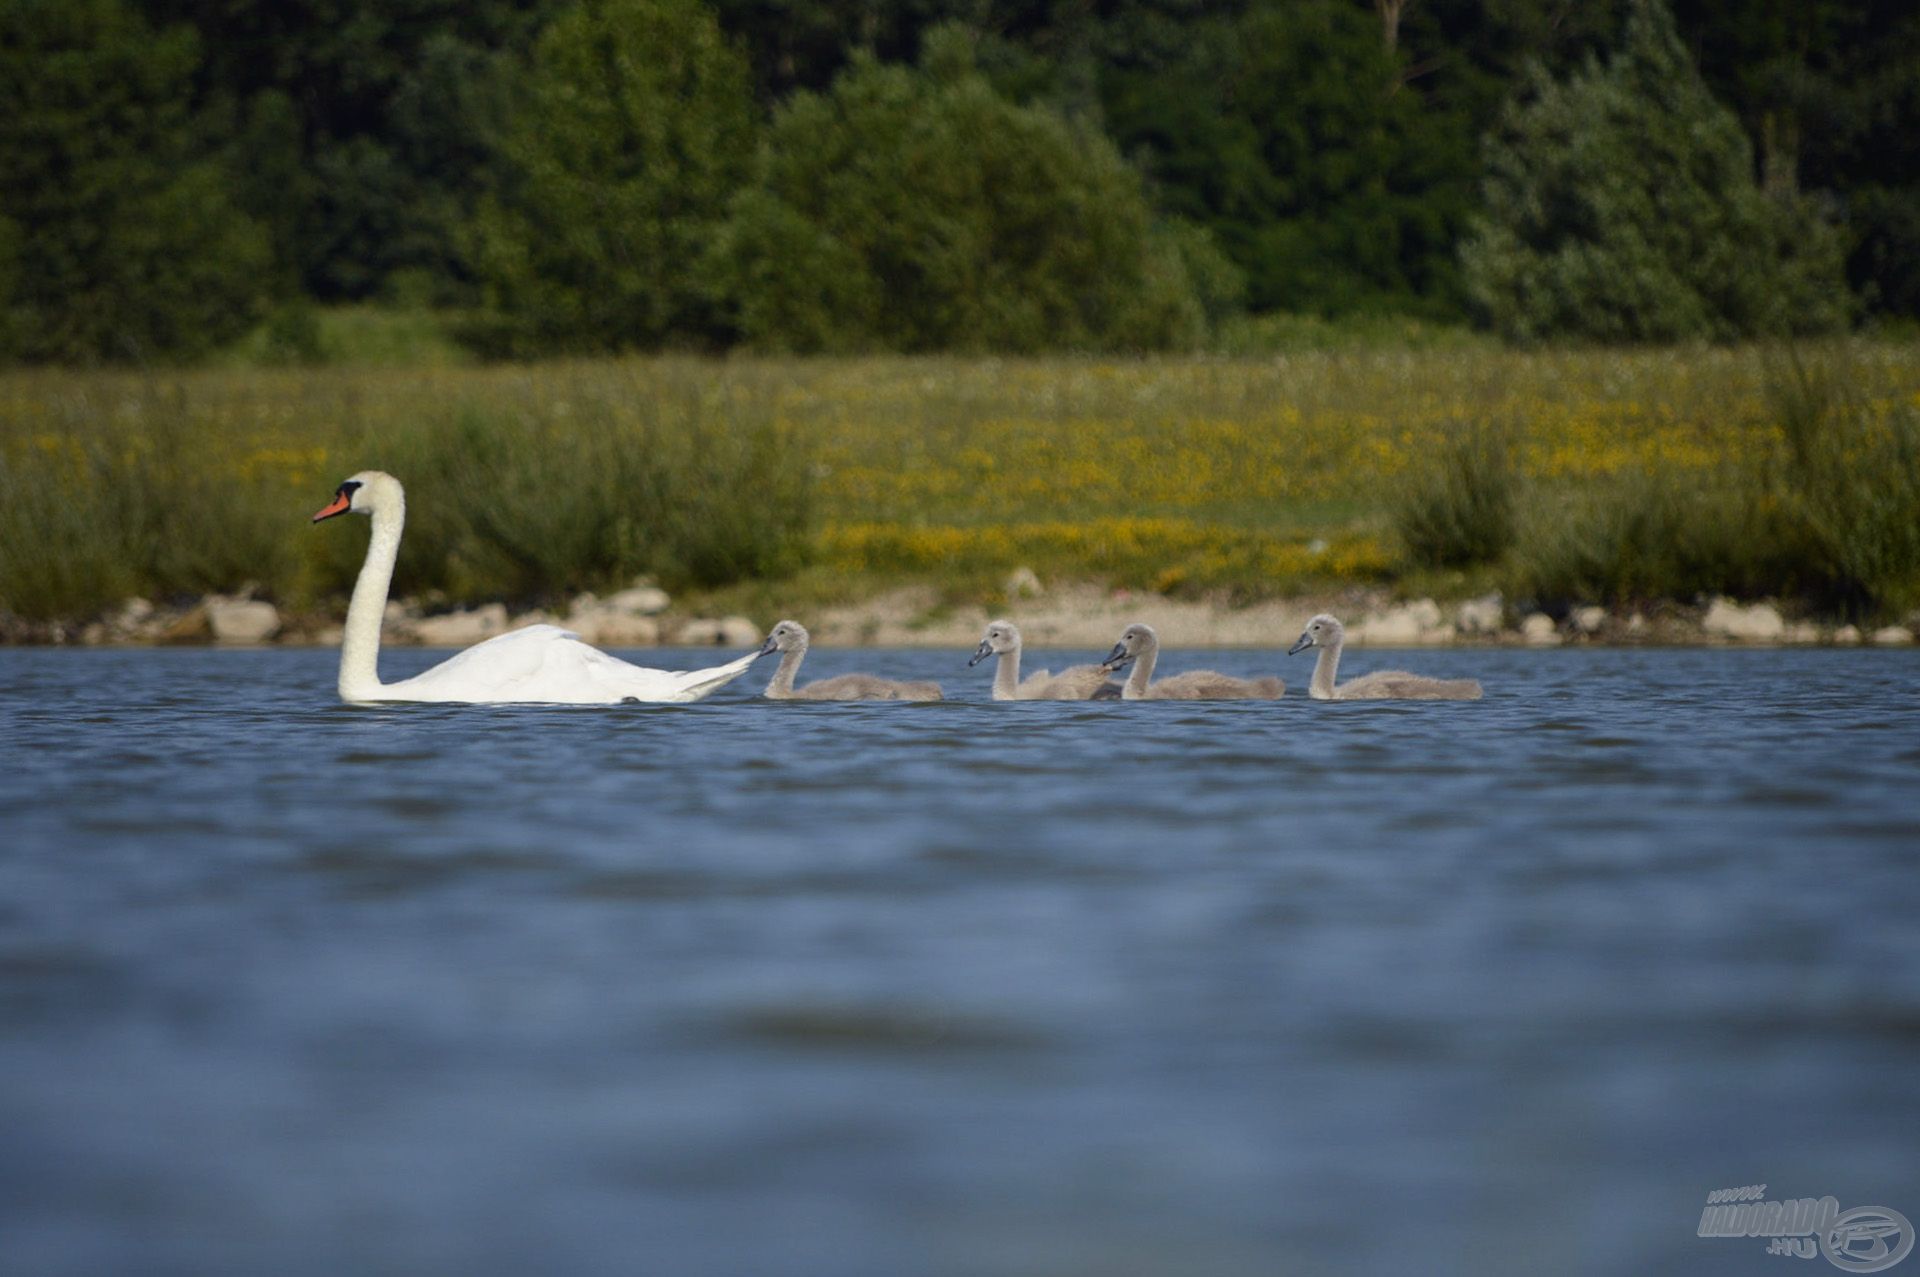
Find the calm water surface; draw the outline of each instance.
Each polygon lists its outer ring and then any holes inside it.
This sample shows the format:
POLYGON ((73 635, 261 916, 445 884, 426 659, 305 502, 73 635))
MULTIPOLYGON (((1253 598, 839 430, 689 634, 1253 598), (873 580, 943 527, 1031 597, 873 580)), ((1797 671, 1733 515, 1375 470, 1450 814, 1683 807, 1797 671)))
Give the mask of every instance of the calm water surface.
MULTIPOLYGON (((1706 1192, 1745 1184, 1920 1214, 1920 652, 1472 651, 1394 655, 1390 663, 1486 680, 1481 704, 994 705, 962 652, 816 652, 810 676, 859 668, 942 681, 964 700, 931 706, 774 705, 752 699, 770 665, 700 706, 573 709, 337 706, 331 652, 0 651, 0 1267, 10 1273, 951 1275, 1814 1272, 1763 1254, 1765 1242, 1694 1236, 1706 1192)), ((1239 673, 1281 669, 1303 691, 1307 658, 1216 652, 1205 663, 1239 673)), ((390 678, 435 658, 390 652, 390 678)))

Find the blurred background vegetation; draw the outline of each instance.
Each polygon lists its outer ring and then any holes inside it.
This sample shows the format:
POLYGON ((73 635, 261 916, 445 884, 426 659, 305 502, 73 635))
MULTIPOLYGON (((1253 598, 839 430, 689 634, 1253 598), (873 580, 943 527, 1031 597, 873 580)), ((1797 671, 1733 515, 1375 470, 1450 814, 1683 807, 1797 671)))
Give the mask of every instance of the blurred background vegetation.
POLYGON ((1822 615, 1905 617, 1920 593, 1920 7, 1906 0, 280 0, 0 0, 0 614, 51 620, 248 584, 294 608, 321 606, 349 582, 363 544, 288 522, 358 468, 394 468, 417 493, 398 586, 430 600, 548 603, 650 574, 676 589, 842 599, 914 580, 985 598, 1013 567, 1129 588, 1250 596, 1364 583, 1457 596, 1493 588, 1546 607, 1776 594, 1822 615))
POLYGON ((1265 318, 1481 326, 1514 341, 1722 339, 1910 323, 1920 316, 1920 9, 1906 0, 1135 0, 288 0, 0 0, 0 357, 19 362, 177 362, 229 351, 292 363, 340 357, 316 309, 351 304, 429 315, 462 351, 482 357, 667 349, 867 352, 1250 349, 1265 318))

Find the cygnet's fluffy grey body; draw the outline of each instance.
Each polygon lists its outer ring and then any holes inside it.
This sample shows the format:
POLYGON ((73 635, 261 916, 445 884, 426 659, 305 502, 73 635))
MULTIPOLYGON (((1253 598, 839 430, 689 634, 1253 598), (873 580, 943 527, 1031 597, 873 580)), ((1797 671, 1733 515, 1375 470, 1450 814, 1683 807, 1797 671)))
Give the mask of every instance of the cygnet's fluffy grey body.
POLYGON ((1119 686, 1108 679, 1106 670, 1097 664, 1070 667, 1057 673, 1041 670, 1021 678, 1020 671, 1023 642, 1017 627, 1006 620, 989 622, 982 640, 968 664, 976 665, 991 655, 998 657, 991 697, 996 700, 1068 700, 1117 699, 1120 694, 1119 686))
POLYGON ((824 679, 796 688, 793 681, 809 647, 809 635, 804 627, 792 620, 784 620, 773 626, 758 655, 781 652, 781 660, 764 693, 767 698, 826 701, 938 701, 942 699, 941 687, 932 681, 896 681, 865 674, 849 674, 824 679))
POLYGON ((1153 677, 1159 646, 1157 635, 1149 625, 1136 624, 1128 626, 1100 668, 1115 671, 1132 661, 1133 667, 1122 689, 1122 699, 1189 700, 1228 699, 1275 699, 1284 695, 1285 683, 1277 677, 1239 678, 1211 671, 1191 671, 1154 681, 1153 677))
POLYGON ((1344 641, 1344 626, 1329 614, 1319 614, 1309 621, 1299 640, 1288 650, 1290 655, 1311 648, 1320 649, 1309 687, 1310 697, 1321 700, 1408 699, 1443 700, 1473 700, 1482 698, 1481 683, 1470 679, 1440 679, 1394 670, 1372 672, 1342 684, 1337 683, 1337 670, 1344 641))

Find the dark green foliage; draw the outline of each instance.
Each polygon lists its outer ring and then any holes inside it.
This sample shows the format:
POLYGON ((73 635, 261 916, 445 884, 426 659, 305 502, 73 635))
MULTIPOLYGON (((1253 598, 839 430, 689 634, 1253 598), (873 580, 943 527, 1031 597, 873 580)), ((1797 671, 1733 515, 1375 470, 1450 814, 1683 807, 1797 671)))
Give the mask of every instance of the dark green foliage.
POLYGON ((1854 246, 1848 260, 1849 278, 1868 311, 1920 318, 1920 180, 1910 187, 1904 189, 1878 185, 1865 186, 1853 191, 1849 211, 1854 246))
POLYGON ((1103 138, 1044 109, 1021 107, 1000 97, 972 65, 968 37, 951 28, 930 38, 925 66, 917 71, 860 59, 824 94, 798 93, 775 117, 761 159, 758 181, 741 197, 730 232, 729 257, 743 328, 756 345, 786 350, 1011 351, 1178 348, 1194 344, 1205 329, 1205 308, 1188 267, 1206 260, 1208 289, 1221 304, 1232 280, 1190 230, 1158 235, 1138 179, 1103 138))
MULTIPOLYGON (((46 359, 194 357, 268 303, 374 301, 488 316, 469 330, 483 351, 517 353, 736 342, 740 309, 859 309, 863 283, 784 206, 744 205, 760 244, 815 255, 716 271, 714 193, 747 182, 752 143, 733 139, 804 91, 823 95, 856 61, 907 67, 932 33, 963 25, 981 76, 1008 103, 1055 112, 1086 138, 1102 134, 1143 177, 1157 244, 1148 262, 1119 268, 1171 296, 1180 264, 1212 321, 1245 304, 1258 314, 1462 321, 1473 311, 1509 337, 1638 340, 1830 329, 1853 314, 1920 317, 1920 6, 1888 0, 1672 0, 1678 35, 1641 0, 1129 0, 1039 5, 994 0, 677 0, 638 23, 627 0, 75 0, 0 0, 0 290, 0 349, 46 359), (647 46, 648 57, 592 66, 534 50, 553 29, 595 30, 603 48, 647 46), (543 142, 584 129, 627 143, 549 156, 543 142), (719 64, 709 42, 717 23, 732 69, 676 82, 686 68, 719 64), (558 103, 542 85, 576 73, 587 105, 558 103), (771 270, 786 295, 762 301, 748 292, 771 270), (1630 13, 1643 32, 1605 63, 1630 13), (54 152, 95 176, 69 183, 54 152), (679 124, 648 132, 660 107, 679 124), (1838 255, 1854 302, 1834 283, 1838 255)), ((814 316, 788 314, 782 345, 834 348, 814 316)), ((1159 298, 1148 326, 1183 328, 1186 303, 1159 298)), ((932 314, 920 328, 949 332, 953 317, 932 314)), ((1067 344, 1107 344, 1072 331, 1067 344)))
POLYGON ((1759 168, 1769 189, 1805 191, 1843 210, 1850 241, 1848 276, 1868 311, 1920 317, 1920 196, 1920 10, 1920 5, 1892 0, 1674 0, 1675 12, 1711 89, 1734 109, 1759 152, 1759 168))
POLYGON ((0 235, 0 358, 78 362, 190 356, 212 349, 245 329, 260 309, 268 256, 266 237, 230 200, 231 175, 200 141, 199 123, 188 109, 188 84, 198 58, 198 43, 190 29, 155 32, 117 0, 0 0, 0 235))
POLYGON ((1787 193, 1763 193, 1754 180, 1750 147, 1731 113, 1714 101, 1694 70, 1661 0, 1633 0, 1623 48, 1604 64, 1592 62, 1563 84, 1536 75, 1531 92, 1487 145, 1486 214, 1462 252, 1473 297, 1494 327, 1515 340, 1571 335, 1607 341, 1671 340, 1833 330, 1846 322, 1848 303, 1840 272, 1841 238, 1804 202, 1787 193))
POLYGON ((1393 520, 1408 563, 1424 567, 1457 568, 1495 562, 1504 555, 1514 540, 1519 479, 1504 432, 1485 427, 1462 426, 1438 445, 1436 457, 1418 466, 1406 481, 1393 509, 1393 520))
POLYGON ((554 22, 540 38, 504 148, 510 167, 500 197, 484 203, 470 233, 472 260, 494 320, 482 339, 498 352, 594 351, 719 342, 729 333, 728 301, 715 282, 709 254, 730 200, 745 177, 754 142, 745 63, 723 40, 710 14, 697 0, 590 0, 554 22))
POLYGON ((246 209, 271 227, 281 286, 330 303, 381 295, 395 270, 421 271, 434 281, 439 300, 465 300, 466 275, 457 253, 456 232, 493 181, 493 152, 505 118, 512 62, 503 51, 525 52, 538 31, 568 0, 274 0, 140 0, 158 23, 188 23, 200 33, 206 54, 196 93, 230 133, 240 160, 236 193, 246 209))
POLYGON ((1250 5, 1240 15, 1142 24, 1137 37, 1147 44, 1104 76, 1104 105, 1110 129, 1124 152, 1141 160, 1164 206, 1211 229, 1248 280, 1252 308, 1336 313, 1368 308, 1449 310, 1457 295, 1453 247, 1470 207, 1474 169, 1471 123, 1441 109, 1404 84, 1406 55, 1384 45, 1379 20, 1347 0, 1306 0, 1302 3, 1250 5))

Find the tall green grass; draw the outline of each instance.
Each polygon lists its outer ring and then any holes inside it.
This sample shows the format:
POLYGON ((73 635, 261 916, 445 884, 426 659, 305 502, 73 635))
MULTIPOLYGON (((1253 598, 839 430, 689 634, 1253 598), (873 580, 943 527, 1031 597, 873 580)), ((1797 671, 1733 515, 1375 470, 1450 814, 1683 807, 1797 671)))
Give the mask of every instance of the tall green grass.
MULTIPOLYGON (((1692 600, 1711 594, 1793 597, 1816 612, 1858 618, 1899 615, 1920 603, 1920 401, 1863 397, 1850 381, 1846 365, 1788 355, 1771 370, 1763 417, 1749 424, 1742 446, 1713 468, 1676 473, 1640 469, 1576 489, 1537 484, 1526 493, 1520 534, 1507 564, 1510 586, 1518 595, 1551 603, 1692 600)), ((1455 520, 1472 518, 1472 502, 1456 496, 1449 507, 1455 520)))
POLYGON ((1395 529, 1406 561, 1420 568, 1462 568, 1497 561, 1514 543, 1520 475, 1513 456, 1512 436, 1502 429, 1479 424, 1462 424, 1434 439, 1429 462, 1412 468, 1403 481, 1392 511, 1395 529))
POLYGON ((713 586, 792 571, 808 554, 813 514, 808 456, 770 397, 667 366, 643 376, 510 377, 404 388, 404 407, 363 397, 396 382, 268 381, 260 397, 202 397, 187 383, 148 383, 125 377, 79 383, 71 395, 51 397, 53 421, 0 435, 0 607, 33 620, 92 615, 131 594, 171 598, 252 585, 281 601, 301 607, 346 590, 364 554, 366 532, 356 520, 309 529, 306 518, 348 474, 368 468, 391 470, 409 486, 409 519, 394 588, 456 601, 552 602, 580 589, 607 589, 645 572, 673 586, 713 586), (314 411, 310 419, 286 411, 289 403, 314 411))
POLYGON ((1827 363, 1809 365, 1796 357, 1776 373, 1771 397, 1784 439, 1769 474, 1771 494, 1808 550, 1806 566, 1826 604, 1853 615, 1885 613, 1920 604, 1920 397, 1895 404, 1876 403, 1862 396, 1843 369, 1827 363))
POLYGON ((1920 601, 1920 360, 1907 347, 1855 342, 1818 347, 1797 368, 1752 349, 1515 352, 1432 350, 1153 360, 606 360, 509 367, 252 367, 153 374, 36 370, 0 372, 0 609, 36 619, 80 620, 134 593, 161 600, 254 585, 298 609, 343 595, 365 552, 365 526, 355 519, 309 528, 306 516, 355 470, 383 467, 407 483, 411 506, 395 589, 448 601, 552 602, 651 572, 669 587, 758 591, 810 561, 794 587, 817 598, 922 583, 950 598, 995 598, 1009 569, 1029 566, 1043 579, 1254 598, 1368 583, 1438 591, 1494 588, 1543 603, 1691 600, 1705 593, 1788 596, 1817 611, 1894 618, 1920 601))

